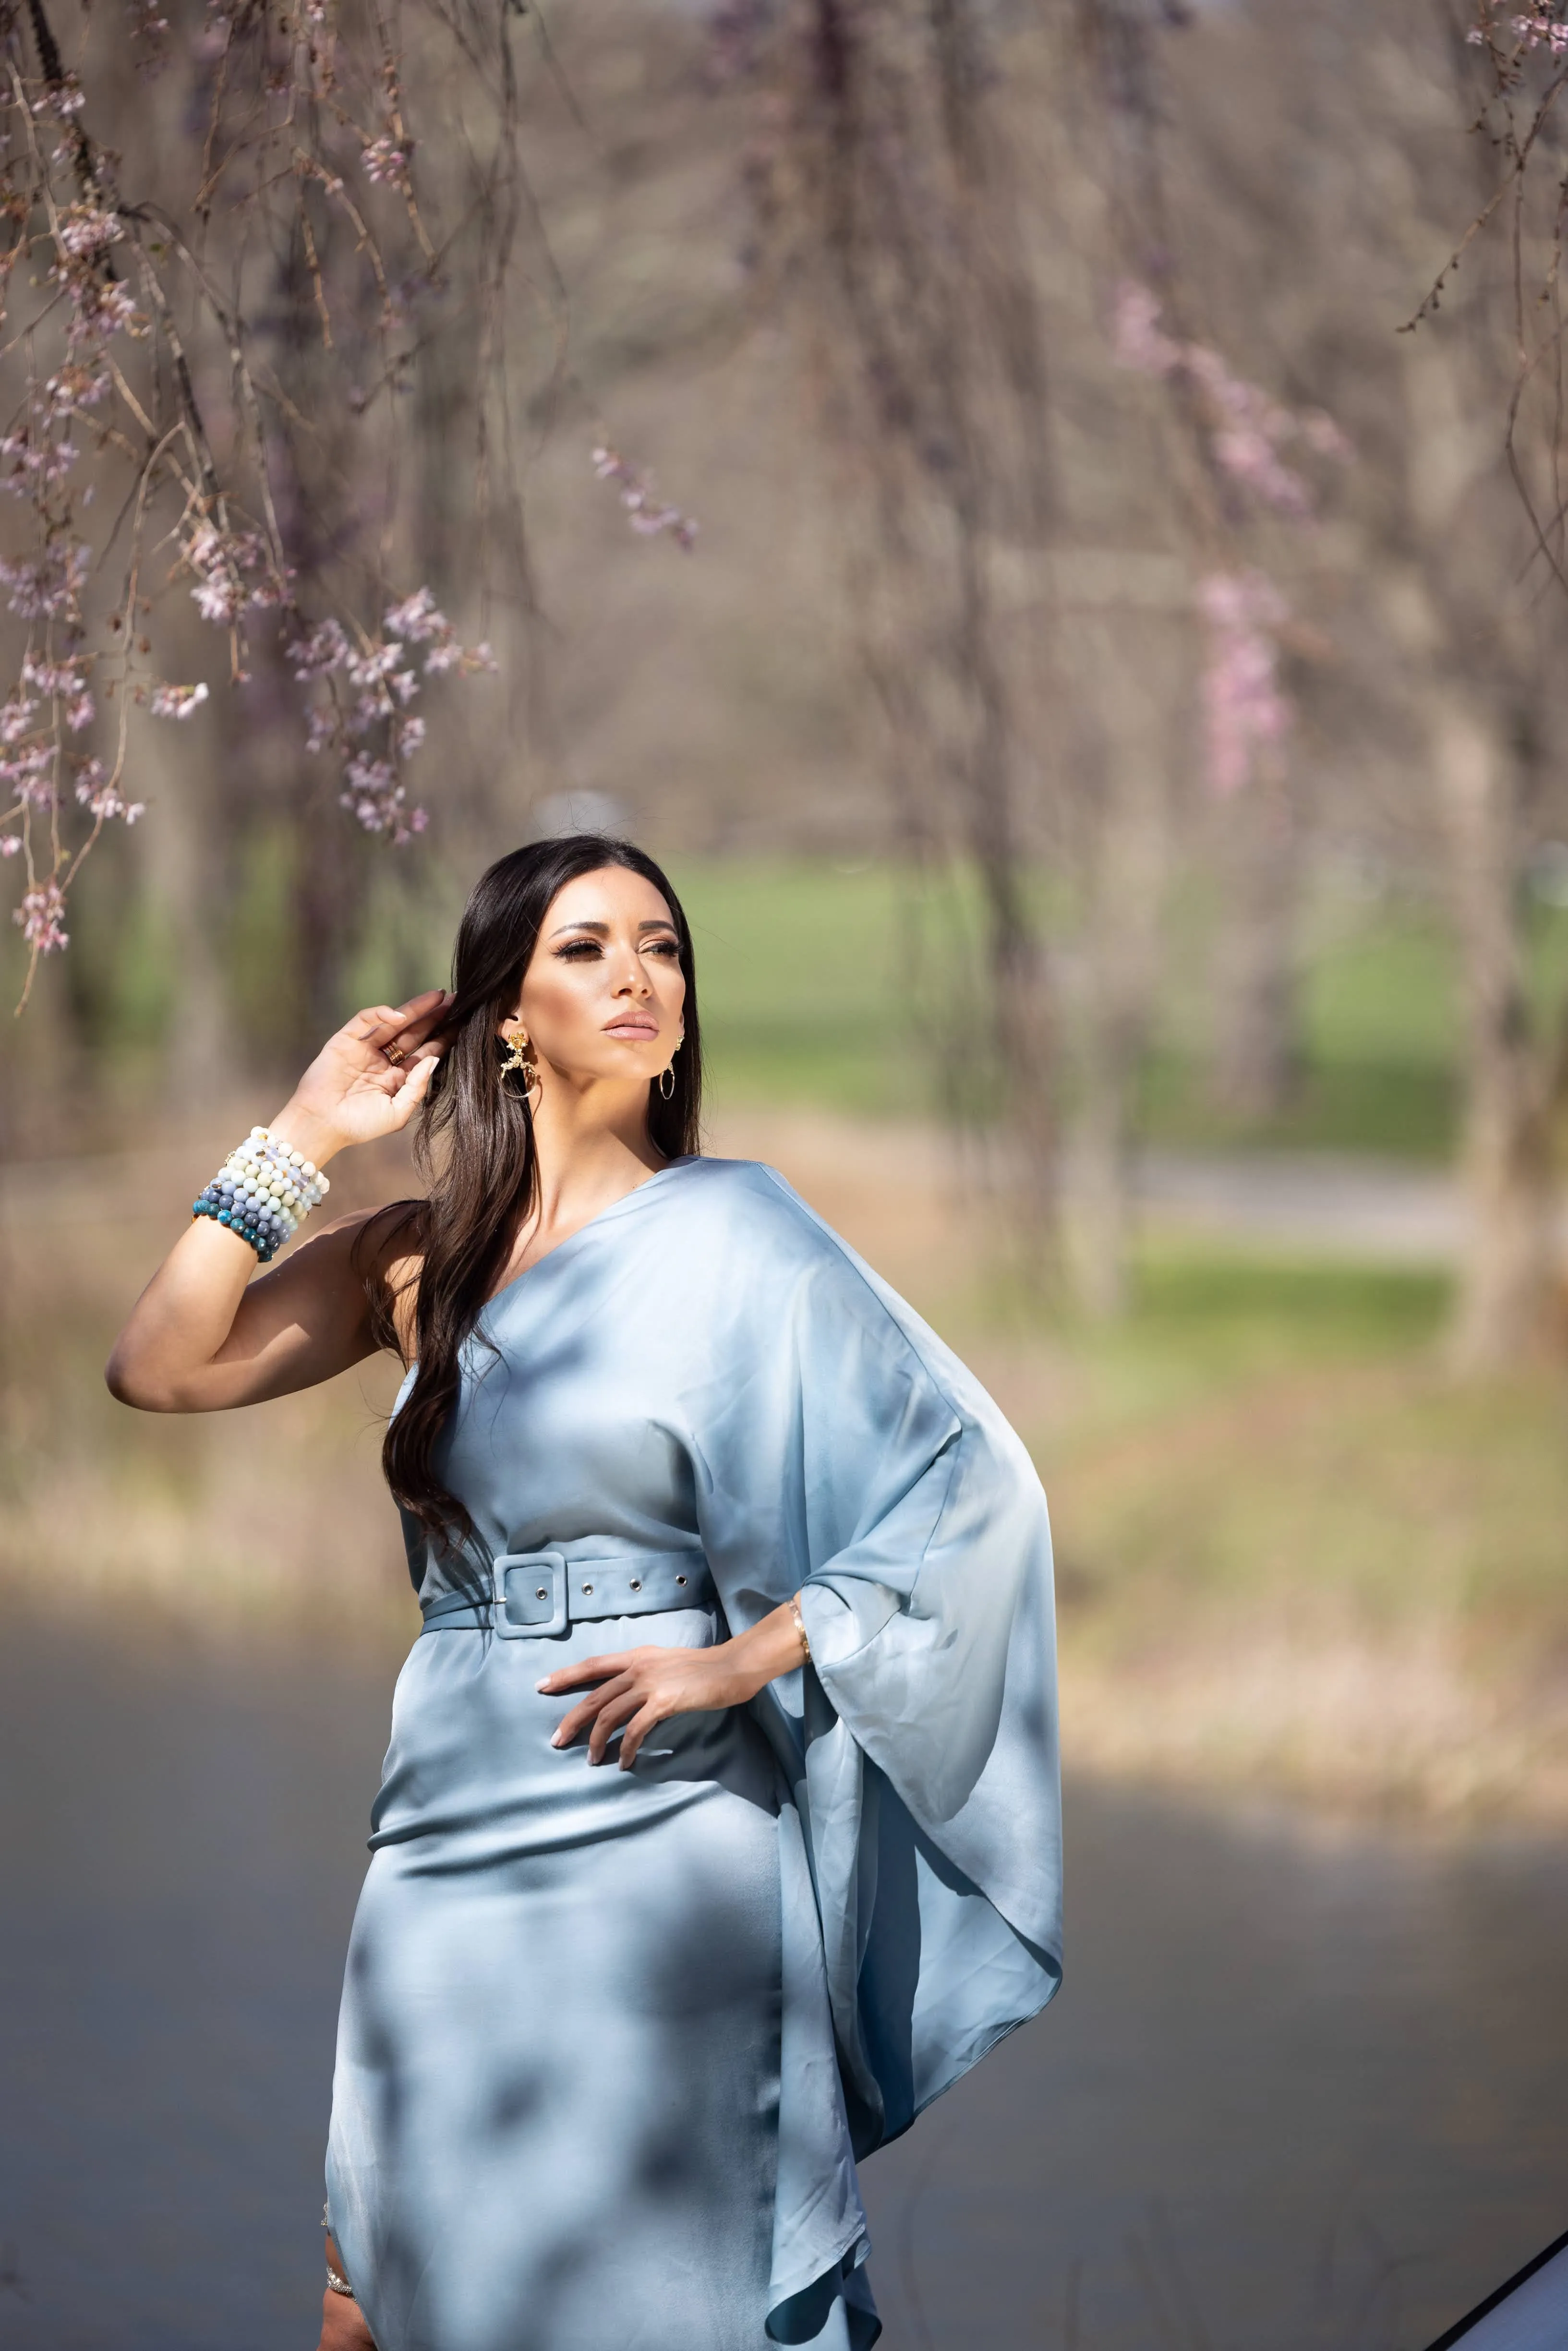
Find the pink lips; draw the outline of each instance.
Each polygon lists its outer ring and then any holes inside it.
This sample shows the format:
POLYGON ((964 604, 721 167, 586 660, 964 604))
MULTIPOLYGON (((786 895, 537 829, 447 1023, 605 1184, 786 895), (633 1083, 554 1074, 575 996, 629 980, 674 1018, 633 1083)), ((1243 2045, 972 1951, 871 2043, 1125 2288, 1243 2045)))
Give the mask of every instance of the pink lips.
POLYGON ((634 1021, 623 1021, 607 1026, 604 1034, 626 1038, 654 1038, 659 1034, 656 1024, 634 1021))

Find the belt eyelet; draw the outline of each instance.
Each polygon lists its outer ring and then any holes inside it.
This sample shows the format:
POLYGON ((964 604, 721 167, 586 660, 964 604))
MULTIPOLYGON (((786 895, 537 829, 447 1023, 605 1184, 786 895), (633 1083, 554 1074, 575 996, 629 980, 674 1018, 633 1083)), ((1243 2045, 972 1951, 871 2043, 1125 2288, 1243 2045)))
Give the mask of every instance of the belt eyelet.
POLYGON ((639 1592, 642 1588, 642 1582, 640 1578, 633 1577, 630 1581, 630 1590, 634 1593, 639 1592))

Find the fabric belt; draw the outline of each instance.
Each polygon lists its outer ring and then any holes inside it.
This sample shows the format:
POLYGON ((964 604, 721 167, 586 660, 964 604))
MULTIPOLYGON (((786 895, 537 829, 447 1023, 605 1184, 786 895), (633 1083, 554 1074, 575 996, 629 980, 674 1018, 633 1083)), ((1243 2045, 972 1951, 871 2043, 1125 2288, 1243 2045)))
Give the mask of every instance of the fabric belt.
POLYGON ((571 1623, 713 1605, 717 1594, 704 1552, 693 1550, 567 1558, 562 1550, 552 1549, 497 1555, 490 1568, 491 1597, 482 1599, 454 1592, 422 1604, 425 1630, 485 1629, 510 1638, 541 1637, 564 1633, 571 1623))

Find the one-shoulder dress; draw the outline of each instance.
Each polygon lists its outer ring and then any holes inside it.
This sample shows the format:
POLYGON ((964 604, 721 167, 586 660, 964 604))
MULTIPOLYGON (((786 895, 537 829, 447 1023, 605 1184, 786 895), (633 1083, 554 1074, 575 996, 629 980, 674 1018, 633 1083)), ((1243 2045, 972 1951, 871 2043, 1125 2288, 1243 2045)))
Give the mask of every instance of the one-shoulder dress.
POLYGON ((938 1339, 767 1166, 693 1157, 665 1166, 497 1293, 470 1341, 439 1467, 473 1517, 483 1555, 444 1572, 409 1522, 410 1565, 426 1622, 401 1674, 342 2001, 328 2160, 330 2225, 379 2351, 764 2351, 770 2343, 862 2351, 877 2338, 856 2165, 1047 2001, 1060 1980, 1061 1848, 1050 1541, 1044 1498, 1027 1452, 990 1399, 938 1339), (652 1644, 706 1646, 751 1625, 798 1591, 812 1658, 745 1707, 670 1719, 626 1771, 549 1743, 571 1700, 540 1694, 539 1678, 571 1659, 652 1644))

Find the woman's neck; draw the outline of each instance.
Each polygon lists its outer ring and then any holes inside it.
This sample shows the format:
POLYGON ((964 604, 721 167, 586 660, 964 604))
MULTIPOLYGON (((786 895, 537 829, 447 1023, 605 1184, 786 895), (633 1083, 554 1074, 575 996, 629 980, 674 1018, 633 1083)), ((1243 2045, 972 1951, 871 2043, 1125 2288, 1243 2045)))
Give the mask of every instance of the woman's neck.
POLYGON ((541 1254, 610 1204, 632 1190, 667 1163, 647 1133, 645 1089, 605 1102, 601 1087, 587 1095, 575 1095, 559 1081, 549 1088, 533 1121, 538 1170, 537 1211, 519 1237, 518 1266, 541 1254))

